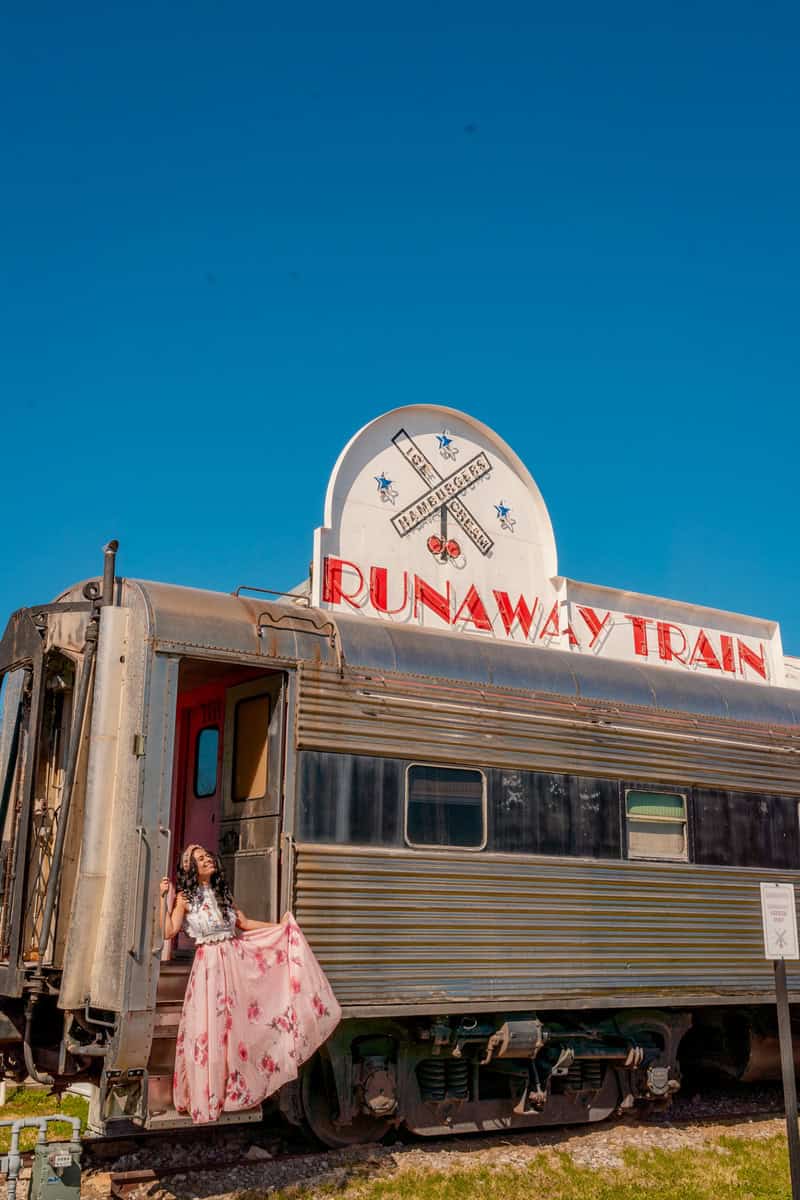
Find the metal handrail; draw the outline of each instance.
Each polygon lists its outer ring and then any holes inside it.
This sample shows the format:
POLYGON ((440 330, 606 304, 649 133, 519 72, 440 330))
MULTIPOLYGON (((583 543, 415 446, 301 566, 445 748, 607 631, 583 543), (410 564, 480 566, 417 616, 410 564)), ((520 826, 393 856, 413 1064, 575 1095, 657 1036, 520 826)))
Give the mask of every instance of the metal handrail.
POLYGON ((137 825, 135 831, 138 838, 137 859, 135 881, 133 910, 134 930, 133 939, 128 949, 128 953, 135 958, 138 958, 138 948, 141 943, 142 927, 142 920, 139 914, 139 902, 141 871, 142 849, 145 839, 145 826, 137 825))
POLYGON ((234 597, 239 598, 242 591, 248 591, 271 595, 282 596, 289 596, 307 601, 308 598, 301 593, 290 591, 284 591, 273 589, 259 587, 252 585, 240 585, 231 593, 234 597))
MULTIPOLYGON (((159 945, 152 948, 152 953, 160 955, 162 953, 167 940, 165 933, 164 924, 161 915, 162 904, 159 901, 159 927, 161 934, 161 940, 159 945)), ((167 837, 166 856, 166 870, 169 871, 169 862, 171 845, 172 831, 169 827, 165 826, 159 825, 158 830, 158 835, 167 837)))

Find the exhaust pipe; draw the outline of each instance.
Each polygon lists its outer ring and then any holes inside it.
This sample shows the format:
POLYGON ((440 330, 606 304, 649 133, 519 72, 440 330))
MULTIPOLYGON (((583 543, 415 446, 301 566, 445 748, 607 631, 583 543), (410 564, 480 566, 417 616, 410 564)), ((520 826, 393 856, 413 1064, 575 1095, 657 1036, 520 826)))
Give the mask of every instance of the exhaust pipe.
POLYGON ((114 594, 115 582, 115 572, 116 556, 119 546, 118 540, 112 539, 103 547, 104 563, 102 594, 100 605, 104 607, 115 604, 114 594))

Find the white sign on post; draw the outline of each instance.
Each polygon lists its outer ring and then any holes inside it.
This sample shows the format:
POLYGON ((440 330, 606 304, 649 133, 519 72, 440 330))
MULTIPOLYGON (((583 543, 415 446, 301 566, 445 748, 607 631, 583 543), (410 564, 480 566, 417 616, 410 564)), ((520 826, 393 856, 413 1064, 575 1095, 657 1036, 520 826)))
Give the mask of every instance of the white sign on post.
POLYGON ((765 959, 800 959, 798 936, 794 885, 787 883, 770 883, 760 882, 765 959))

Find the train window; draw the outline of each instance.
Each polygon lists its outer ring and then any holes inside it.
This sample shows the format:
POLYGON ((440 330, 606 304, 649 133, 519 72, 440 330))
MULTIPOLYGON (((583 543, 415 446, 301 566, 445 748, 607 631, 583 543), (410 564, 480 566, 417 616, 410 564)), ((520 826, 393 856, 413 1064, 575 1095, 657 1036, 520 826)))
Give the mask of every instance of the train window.
POLYGON ((270 712, 270 699, 268 695, 262 694, 238 701, 235 712, 233 767, 233 800, 238 802, 259 799, 265 795, 267 784, 267 741, 270 712))
POLYGON ((496 769, 489 772, 489 845, 492 850, 518 853, 599 858, 620 858, 620 786, 618 782, 593 778, 525 771, 496 769))
POLYGON ((626 791, 627 840, 629 858, 649 858, 675 860, 684 860, 688 859, 686 797, 679 793, 666 793, 631 789, 626 791))
POLYGON ((694 858, 696 862, 712 865, 785 869, 796 869, 800 860, 800 831, 797 819, 797 800, 792 797, 701 788, 694 788, 693 793, 694 858))
POLYGON ((219 744, 219 728, 215 726, 209 726, 200 730, 197 736, 195 750, 194 789, 194 797, 201 798, 213 795, 217 789, 218 756, 219 744))
POLYGON ((398 846, 403 844, 403 808, 402 803, 404 763, 394 759, 302 750, 298 756, 299 792, 297 835, 299 840, 344 844, 398 846))
POLYGON ((483 773, 477 770, 431 766, 412 764, 406 770, 406 843, 418 847, 452 847, 479 850, 486 845, 486 782, 483 773))

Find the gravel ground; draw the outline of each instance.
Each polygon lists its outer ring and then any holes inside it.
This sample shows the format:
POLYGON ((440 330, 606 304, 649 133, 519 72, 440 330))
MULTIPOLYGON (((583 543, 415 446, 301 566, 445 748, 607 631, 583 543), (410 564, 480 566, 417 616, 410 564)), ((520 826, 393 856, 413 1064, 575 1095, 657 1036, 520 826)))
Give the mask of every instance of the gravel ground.
MULTIPOLYGON (((605 1124, 587 1129, 506 1136, 458 1138, 312 1154, 249 1163, 224 1171, 198 1174, 189 1170, 163 1181, 163 1186, 143 1185, 135 1200, 172 1200, 176 1197, 203 1200, 230 1200, 243 1191, 254 1189, 266 1193, 273 1189, 297 1188, 311 1200, 318 1186, 342 1186, 350 1179, 419 1171, 445 1172, 467 1168, 522 1168, 543 1152, 567 1153, 582 1167, 598 1170, 622 1166, 625 1148, 673 1150, 703 1146, 724 1134, 752 1139, 770 1138, 786 1129, 782 1117, 761 1117, 690 1125, 617 1123, 605 1124)), ((104 1190, 100 1178, 98 1195, 107 1195, 107 1175, 104 1190)))
MULTIPOLYGON (((230 1200, 250 1188, 264 1193, 290 1187, 311 1200, 318 1186, 342 1186, 347 1180, 425 1170, 445 1172, 467 1168, 522 1168, 541 1153, 566 1153, 581 1167, 599 1170, 622 1166, 625 1148, 673 1150, 703 1146, 723 1135, 755 1139, 769 1138, 785 1130, 780 1087, 769 1086, 678 1097, 670 1107, 596 1125, 507 1134, 472 1135, 440 1139, 387 1140, 392 1144, 323 1152, 302 1152, 303 1143, 291 1133, 276 1135, 261 1127, 227 1131, 212 1131, 179 1140, 163 1136, 117 1148, 126 1151, 106 1163, 97 1154, 87 1154, 82 1193, 85 1200, 107 1200, 112 1172, 148 1169, 170 1172, 163 1180, 143 1182, 129 1200, 230 1200)), ((24 1180, 18 1191, 19 1200, 27 1200, 24 1180)))
POLYGON ((599 1170, 621 1166, 625 1148, 674 1150, 702 1146, 725 1134, 752 1139, 768 1138, 784 1131, 781 1088, 776 1084, 732 1090, 714 1090, 678 1097, 667 1107, 588 1127, 559 1128, 526 1133, 463 1136, 443 1139, 387 1139, 390 1144, 323 1152, 303 1152, 303 1144, 291 1133, 281 1137, 252 1129, 202 1135, 190 1141, 163 1138, 135 1146, 101 1170, 91 1169, 85 1177, 84 1196, 96 1200, 109 1195, 110 1172, 148 1168, 173 1172, 158 1183, 144 1183, 130 1200, 232 1200, 239 1193, 252 1189, 266 1193, 273 1189, 296 1188, 311 1200, 318 1186, 341 1186, 350 1178, 366 1178, 422 1170, 442 1172, 466 1168, 522 1168, 540 1153, 566 1153, 581 1167, 599 1170), (237 1166, 206 1169, 236 1159, 237 1166))

